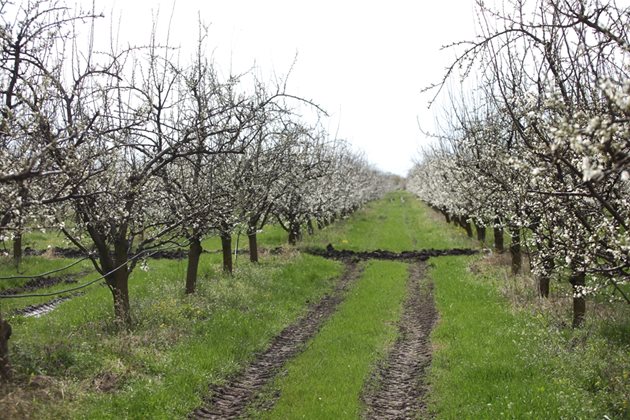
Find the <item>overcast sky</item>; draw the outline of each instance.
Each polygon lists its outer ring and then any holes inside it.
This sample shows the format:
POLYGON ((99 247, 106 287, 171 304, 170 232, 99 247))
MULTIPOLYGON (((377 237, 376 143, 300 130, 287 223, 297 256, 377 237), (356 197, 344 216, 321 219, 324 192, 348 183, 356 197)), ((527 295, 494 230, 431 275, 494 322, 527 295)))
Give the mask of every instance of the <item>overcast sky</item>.
MULTIPOLYGON (((173 9, 171 43, 185 49, 195 45, 199 12, 203 21, 210 25, 209 53, 224 72, 241 72, 256 66, 258 73, 268 78, 285 75, 298 55, 287 85, 289 92, 312 100, 322 106, 330 115, 327 125, 329 132, 349 141, 358 149, 364 151, 371 162, 384 171, 405 175, 412 164, 412 159, 424 139, 418 128, 417 119, 427 130, 432 128, 434 110, 427 110, 429 95, 420 95, 421 88, 440 79, 446 65, 454 56, 453 52, 440 52, 440 46, 453 41, 472 38, 474 34, 473 0, 451 0, 425 1, 398 0, 378 1, 336 0, 303 1, 289 0, 176 0, 173 7, 173 0, 96 0, 96 7, 108 16, 121 16, 121 36, 133 42, 146 42, 154 13, 159 9, 161 27, 166 27, 173 9)), ((84 4, 91 4, 91 0, 78 0, 84 4)))

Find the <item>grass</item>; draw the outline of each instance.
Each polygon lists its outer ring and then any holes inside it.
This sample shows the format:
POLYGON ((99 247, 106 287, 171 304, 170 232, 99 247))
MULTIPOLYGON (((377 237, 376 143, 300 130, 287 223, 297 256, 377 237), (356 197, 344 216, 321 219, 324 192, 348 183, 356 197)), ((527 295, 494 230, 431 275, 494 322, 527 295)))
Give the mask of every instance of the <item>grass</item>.
MULTIPOLYGON (((609 322, 597 321, 598 313, 591 309, 588 325, 584 329, 573 330, 559 322, 548 302, 523 304, 529 298, 522 293, 511 297, 519 306, 511 305, 505 294, 506 285, 495 269, 474 273, 470 271, 469 266, 479 267, 479 257, 445 257, 432 260, 433 268, 430 273, 435 283, 435 296, 441 320, 432 335, 435 351, 430 375, 431 389, 430 410, 439 418, 604 418, 605 414, 612 418, 627 418, 628 416, 630 348, 628 340, 619 340, 624 331, 628 331, 628 320, 618 320, 613 328, 609 322), (605 330, 616 331, 609 339, 603 334, 605 330)), ((567 310, 562 310, 564 319, 570 319, 567 310)))
MULTIPOLYGON (((200 404, 209 384, 220 384, 249 361, 283 328, 305 312, 308 303, 329 292, 341 269, 339 264, 303 254, 288 246, 279 256, 264 255, 260 265, 249 264, 246 256, 239 256, 234 278, 224 277, 220 271, 220 254, 202 254, 197 295, 183 295, 185 260, 150 260, 147 273, 136 268, 129 287, 135 325, 130 332, 118 331, 113 322, 111 293, 100 284, 86 289, 86 294, 63 303, 42 319, 12 317, 13 334, 10 343, 16 378, 14 384, 0 388, 0 410, 5 418, 182 418, 200 404)), ((585 328, 570 329, 570 304, 559 284, 548 302, 536 298, 531 277, 510 277, 497 257, 470 257, 442 257, 429 260, 440 320, 433 334, 434 354, 430 375, 430 412, 437 418, 630 418, 630 309, 625 305, 589 301, 585 328)), ((269 388, 263 399, 275 400, 274 392, 281 391, 275 409, 252 414, 269 418, 357 418, 361 409, 359 397, 365 378, 393 340, 404 294, 405 264, 370 261, 362 278, 349 292, 348 297, 305 350, 269 388)), ((478 244, 405 192, 397 192, 367 206, 350 217, 305 238, 305 245, 357 250, 386 249, 394 251, 433 248, 472 247, 478 244)), ((69 264, 71 260, 42 257, 25 257, 20 269, 31 275, 69 264)), ((259 236, 261 248, 273 248, 286 242, 286 233, 273 225, 259 236)), ((17 307, 51 299, 35 298, 22 301, 0 301, 4 316, 17 307)), ((9 258, 1 258, 0 276, 16 274, 9 258)), ((204 242, 205 249, 220 249, 215 237, 204 242)), ((75 273, 91 268, 87 261, 71 269, 75 273)), ((45 249, 47 238, 41 236, 37 241, 45 249)), ((19 285, 25 281, 11 281, 0 285, 19 285)), ((47 290, 58 290, 73 285, 59 285, 47 290)), ((241 248, 246 248, 246 237, 241 236, 241 248)), ((78 281, 94 278, 93 272, 78 281)))
POLYGON ((525 345, 520 334, 517 317, 511 314, 498 293, 490 287, 473 282, 467 268, 471 258, 446 257, 434 260, 435 268, 430 272, 435 284, 435 296, 441 321, 433 335, 434 345, 438 350, 434 356, 431 370, 432 396, 431 410, 438 413, 440 418, 484 418, 513 417, 516 413, 533 416, 533 412, 544 418, 558 417, 554 392, 547 387, 549 377, 542 371, 517 362, 520 346, 525 345))
POLYGON ((385 349, 396 337, 395 322, 399 317, 406 284, 407 264, 392 262, 368 262, 365 272, 338 310, 309 344, 307 350, 289 363, 286 376, 277 381, 274 387, 280 391, 281 397, 272 411, 261 416, 270 419, 302 418, 323 419, 358 418, 361 409, 359 396, 363 386, 377 360, 382 357, 385 349))
MULTIPOLYGON (((282 227, 276 224, 270 224, 265 226, 261 232, 257 234, 257 241, 259 249, 261 248, 272 249, 281 246, 286 245, 288 240, 288 234, 282 227)), ((202 247, 207 250, 221 250, 221 239, 216 235, 205 238, 202 242, 202 247)), ((238 249, 246 249, 249 247, 247 234, 232 234, 232 247, 234 250, 238 239, 238 249)))
MULTIPOLYGON (((42 257, 25 257, 20 265, 19 272, 15 267, 10 257, 0 257, 0 277, 7 277, 17 275, 25 276, 36 275, 65 267, 75 261, 73 260, 42 257)), ((52 293, 72 287, 74 287, 92 278, 99 277, 93 273, 93 267, 89 261, 83 261, 78 264, 62 272, 50 274, 49 277, 63 276, 64 281, 54 286, 38 289, 32 292, 23 292, 26 293, 52 293), (68 284, 65 280, 70 281, 72 282, 68 284)), ((50 301, 54 296, 43 297, 0 299, 0 309, 5 317, 17 309, 30 305, 35 305, 50 301)), ((0 293, 5 290, 10 288, 23 286, 32 279, 28 278, 20 279, 0 280, 0 293)))
POLYGON ((320 246, 330 243, 337 249, 346 249, 355 251, 381 249, 397 252, 416 249, 445 249, 457 247, 475 247, 476 242, 466 237, 464 231, 452 229, 445 233, 444 224, 436 222, 436 216, 433 211, 406 192, 401 191, 389 194, 383 199, 369 204, 349 218, 320 231, 314 238, 306 238, 305 244, 320 246))
MULTIPOLYGON (((34 228, 27 228, 22 235, 22 247, 25 248, 29 247, 30 248, 40 250, 45 250, 48 246, 62 248, 72 247, 72 245, 61 231, 55 228, 38 229, 34 228)), ((8 253, 12 252, 13 242, 8 240, 0 242, 0 249, 8 253)))
MULTIPOLYGON (((54 258, 45 254, 41 256, 24 256, 17 270, 10 256, 0 256, 0 277, 19 276, 34 276, 67 266, 77 260, 62 258, 54 258)), ((75 284, 62 283, 55 286, 38 289, 37 293, 54 293, 83 283, 98 277, 91 262, 86 260, 63 272, 53 273, 49 277, 63 276, 79 282, 75 284)), ((53 229, 48 229, 44 231, 34 230, 24 233, 23 246, 39 250, 45 250, 49 245, 64 248, 74 246, 67 242, 63 234, 53 229)), ((258 240, 260 249, 271 249, 283 245, 286 241, 286 233, 279 225, 267 225, 258 236, 258 240)), ((25 299, 0 299, 0 309, 4 313, 10 313, 16 309, 46 302, 55 297, 38 297, 25 299)), ((5 289, 22 286, 30 280, 30 277, 25 279, 16 279, 0 280, 0 293, 5 289)), ((216 236, 210 236, 203 241, 202 246, 207 250, 212 251, 221 250, 220 238, 216 236)), ((240 249, 248 248, 247 235, 240 235, 239 242, 240 249)), ((239 264, 248 260, 248 255, 239 255, 235 264, 239 264)), ((234 235, 232 244, 235 248, 238 235, 234 235)), ((220 257, 212 256, 210 260, 218 262, 220 257)))
MULTIPOLYGON (((25 248, 29 247, 36 250, 45 250, 49 247, 66 248, 76 248, 65 236, 62 232, 55 228, 50 228, 46 229, 30 229, 23 233, 22 247, 25 248)), ((257 236, 258 244, 259 248, 263 248, 272 249, 286 244, 288 239, 288 234, 277 224, 267 224, 257 236)), ((217 251, 221 250, 221 238, 215 233, 204 238, 202 242, 202 246, 204 250, 213 251, 217 251)), ((232 235, 232 248, 234 249, 237 245, 237 240, 239 249, 248 249, 248 238, 246 234, 240 234, 236 233, 232 235)), ((0 241, 0 253, 4 252, 8 255, 12 253, 12 241, 0 241)), ((182 243, 186 242, 182 238, 182 243)), ((1 269, 4 264, 0 264, 1 269)), ((89 244, 89 240, 85 243, 89 244)))
MULTIPOLYGON (((12 339, 12 361, 20 381, 26 382, 34 375, 44 375, 54 378, 55 386, 66 396, 65 400, 40 400, 39 404, 26 404, 30 414, 46 418, 68 417, 103 418, 164 418, 183 417, 200 403, 209 383, 219 383, 253 357, 254 352, 264 349, 269 339, 304 312, 307 301, 313 301, 331 288, 333 278, 339 274, 339 264, 306 255, 278 258, 259 265, 242 264, 234 277, 230 278, 215 273, 218 264, 212 262, 213 255, 203 255, 199 292, 191 297, 182 294, 185 264, 172 261, 151 261, 148 272, 135 271, 131 283, 132 311, 137 321, 132 332, 118 332, 112 324, 111 298, 106 288, 98 287, 85 296, 64 303, 57 309, 41 319, 15 317, 11 320, 15 333, 12 339), (99 389, 105 377, 111 389, 99 389)), ((11 409, 12 401, 10 392, 3 405, 5 410, 11 409)))

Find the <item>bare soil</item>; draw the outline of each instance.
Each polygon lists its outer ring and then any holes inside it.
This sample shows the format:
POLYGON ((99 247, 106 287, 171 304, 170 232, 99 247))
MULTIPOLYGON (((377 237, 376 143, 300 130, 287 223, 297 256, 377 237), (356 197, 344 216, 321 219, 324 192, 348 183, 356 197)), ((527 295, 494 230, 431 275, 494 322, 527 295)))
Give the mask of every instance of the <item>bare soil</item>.
POLYGON ((427 413, 424 398, 428 389, 425 382, 426 370, 431 361, 431 347, 429 335, 437 319, 437 314, 432 293, 432 285, 424 277, 424 263, 415 263, 409 267, 408 295, 403 307, 403 312, 399 325, 399 335, 387 357, 374 372, 362 396, 365 407, 364 417, 368 419, 402 419, 425 418, 427 413))
MULTIPOLYGON (((73 259, 86 257, 87 254, 76 248, 66 248, 54 247, 44 250, 39 250, 27 247, 24 250, 24 256, 37 256, 48 255, 52 257, 73 259)), ((188 257, 188 249, 175 249, 173 250, 158 250, 152 251, 147 254, 150 259, 184 259, 188 257)), ((221 253, 223 250, 203 250, 202 253, 212 254, 221 253)), ((250 251, 246 248, 236 250, 238 255, 246 254, 250 251)), ((130 253, 129 258, 135 257, 130 253)), ((261 249, 260 252, 265 251, 261 249)))
POLYGON ((77 283, 76 276, 81 276, 85 274, 84 272, 75 275, 57 276, 56 277, 50 276, 45 276, 35 277, 23 284, 22 286, 4 289, 0 292, 0 296, 9 296, 16 295, 21 293, 34 291, 39 289, 53 286, 61 283, 70 284, 77 283))
POLYGON ((477 254, 479 250, 473 249, 443 249, 437 250, 433 249, 423 250, 395 252, 384 250, 363 251, 339 250, 334 249, 330 243, 325 249, 315 248, 311 248, 304 250, 308 253, 327 258, 341 260, 356 260, 354 261, 374 259, 406 262, 411 263, 425 261, 432 257, 445 256, 451 256, 470 255, 477 254))
POLYGON ((40 256, 45 254, 56 257, 69 258, 81 258, 86 256, 84 252, 76 248, 72 248, 52 247, 45 250, 39 250, 28 247, 26 247, 23 252, 23 256, 40 256))
POLYGON ((285 363, 304 349, 306 342, 316 334, 324 323, 335 311, 338 305, 344 300, 346 291, 350 285, 360 277, 363 268, 354 262, 348 261, 345 265, 345 270, 332 293, 324 297, 317 303, 311 306, 306 315, 293 324, 284 329, 280 334, 273 339, 267 350, 255 358, 255 360, 225 385, 211 388, 209 396, 205 405, 195 410, 189 417, 195 419, 228 419, 237 418, 243 414, 246 408, 255 398, 259 391, 275 377, 285 363))

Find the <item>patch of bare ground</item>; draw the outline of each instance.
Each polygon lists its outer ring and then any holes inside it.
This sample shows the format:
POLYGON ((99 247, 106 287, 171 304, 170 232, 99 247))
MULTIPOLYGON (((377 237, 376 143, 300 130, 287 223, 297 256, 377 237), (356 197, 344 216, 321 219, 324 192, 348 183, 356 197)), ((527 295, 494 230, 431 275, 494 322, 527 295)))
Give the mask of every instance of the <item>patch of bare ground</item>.
POLYGON ((20 378, 9 383, 0 384, 0 418, 5 419, 36 419, 41 418, 41 414, 39 405, 46 402, 52 402, 62 400, 66 397, 63 384, 51 377, 42 375, 39 375, 28 378, 20 378))
POLYGON ((371 419, 410 419, 427 416, 425 398, 427 387, 425 380, 427 367, 430 366, 432 349, 429 337, 437 318, 432 292, 432 284, 424 277, 425 266, 422 262, 409 265, 408 295, 403 307, 403 311, 399 325, 399 335, 384 361, 377 368, 368 382, 362 396, 365 405, 364 418, 371 419))
POLYGON ((53 286, 61 283, 70 284, 76 284, 77 282, 76 278, 86 274, 90 271, 83 271, 78 273, 62 276, 38 276, 32 278, 21 286, 5 289, 0 292, 0 296, 7 296, 16 295, 21 293, 34 291, 40 289, 53 286))
POLYGON ((360 277, 363 267, 352 261, 345 261, 345 270, 332 293, 324 297, 317 303, 311 306, 305 316, 287 327, 277 336, 273 339, 268 348, 243 370, 224 385, 211 388, 209 396, 205 405, 195 410, 189 417, 195 419, 228 419, 237 418, 242 415, 247 407, 255 398, 262 388, 274 378, 286 362, 302 351, 307 341, 315 335, 324 323, 335 311, 338 305, 344 300, 346 291, 352 283, 360 277))
POLYGON ((386 250, 361 251, 341 250, 335 249, 332 244, 328 244, 325 250, 317 248, 309 248, 304 251, 310 254, 327 258, 345 261, 352 260, 356 261, 361 260, 368 260, 375 259, 379 260, 398 261, 412 263, 416 263, 422 261, 427 261, 430 257, 472 255, 477 254, 479 251, 475 249, 465 249, 461 248, 447 249, 433 249, 410 251, 394 252, 386 250))

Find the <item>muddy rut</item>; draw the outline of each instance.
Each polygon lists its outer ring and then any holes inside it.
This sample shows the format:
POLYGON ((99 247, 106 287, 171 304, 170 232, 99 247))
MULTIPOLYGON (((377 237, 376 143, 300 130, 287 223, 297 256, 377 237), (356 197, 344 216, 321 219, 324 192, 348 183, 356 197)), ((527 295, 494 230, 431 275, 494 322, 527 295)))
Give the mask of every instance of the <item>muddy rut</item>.
POLYGON ((205 405, 195 410, 189 417, 195 419, 227 419, 239 417, 253 400, 264 385, 270 382, 286 362, 303 350, 305 343, 316 334, 324 323, 334 312, 345 296, 345 292, 352 283, 361 276, 362 269, 356 262, 345 261, 345 269, 332 294, 327 295, 309 309, 306 315, 293 324, 284 329, 279 335, 275 337, 266 351, 260 355, 248 366, 225 385, 220 387, 211 388, 209 397, 205 405))
POLYGON ((431 361, 431 347, 429 335, 437 318, 437 314, 432 295, 432 285, 424 277, 425 268, 423 263, 410 264, 407 287, 408 295, 403 307, 403 312, 399 325, 399 336, 384 362, 378 367, 362 397, 366 408, 363 416, 368 419, 408 419, 417 418, 422 415, 425 408, 424 397, 426 393, 425 372, 431 361))

